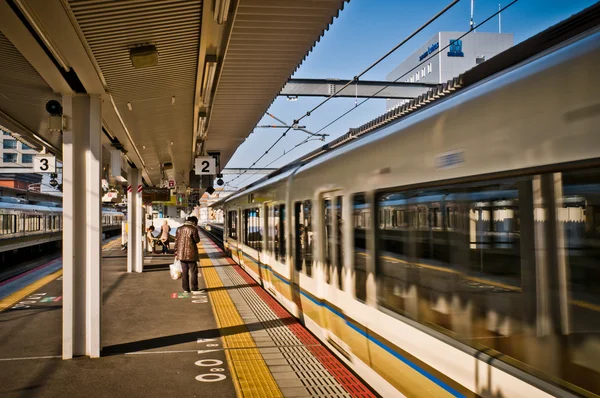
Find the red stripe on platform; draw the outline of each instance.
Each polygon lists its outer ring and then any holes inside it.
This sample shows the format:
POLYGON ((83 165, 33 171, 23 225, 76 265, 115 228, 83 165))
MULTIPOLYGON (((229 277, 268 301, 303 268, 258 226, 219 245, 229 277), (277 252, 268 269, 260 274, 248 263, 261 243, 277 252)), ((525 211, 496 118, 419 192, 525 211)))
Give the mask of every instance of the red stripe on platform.
MULTIPOLYGON (((346 390, 350 394, 354 397, 361 398, 374 398, 377 396, 367 387, 342 363, 315 337, 293 317, 293 322, 286 325, 306 347, 321 363, 329 372, 346 390)), ((226 256, 227 260, 246 282, 247 284, 251 286, 259 296, 271 309, 280 319, 290 319, 290 315, 285 308, 263 289, 257 284, 255 280, 251 277, 228 256, 226 256)), ((209 239, 210 243, 222 253, 224 252, 209 239)))
MULTIPOLYGON (((303 326, 294 319, 294 322, 286 325, 311 352, 345 389, 354 397, 375 397, 375 395, 353 374, 327 349, 303 326)), ((263 289, 245 272, 238 266, 233 267, 244 279, 248 284, 252 284, 255 291, 280 319, 290 319, 290 314, 271 296, 263 289)))

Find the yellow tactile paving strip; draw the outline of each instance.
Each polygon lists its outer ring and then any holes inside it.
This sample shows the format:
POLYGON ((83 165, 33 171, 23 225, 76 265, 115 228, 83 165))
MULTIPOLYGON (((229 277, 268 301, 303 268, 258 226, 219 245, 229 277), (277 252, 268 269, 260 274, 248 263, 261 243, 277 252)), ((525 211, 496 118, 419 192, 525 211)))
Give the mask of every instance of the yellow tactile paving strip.
MULTIPOLYGON (((204 277, 211 303, 218 327, 222 329, 236 328, 231 333, 223 336, 223 344, 236 390, 239 397, 283 397, 282 393, 268 368, 251 335, 248 331, 242 319, 229 295, 225 289, 214 289, 224 286, 214 267, 211 260, 207 258, 201 258, 200 264, 204 277)), ((206 254, 201 242, 198 246, 200 254, 206 254)))
POLYGON ((6 297, 0 300, 0 313, 23 299, 50 282, 62 275, 62 268, 38 280, 6 297))

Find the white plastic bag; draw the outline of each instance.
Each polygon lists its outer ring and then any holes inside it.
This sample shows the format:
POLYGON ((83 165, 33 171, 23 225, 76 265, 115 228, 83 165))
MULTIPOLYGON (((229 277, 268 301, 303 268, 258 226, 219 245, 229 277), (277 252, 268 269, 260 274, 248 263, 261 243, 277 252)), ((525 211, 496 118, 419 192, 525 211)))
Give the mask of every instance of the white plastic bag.
POLYGON ((181 264, 179 260, 175 260, 173 264, 170 265, 170 274, 172 279, 175 280, 181 279, 182 275, 182 269, 181 264))

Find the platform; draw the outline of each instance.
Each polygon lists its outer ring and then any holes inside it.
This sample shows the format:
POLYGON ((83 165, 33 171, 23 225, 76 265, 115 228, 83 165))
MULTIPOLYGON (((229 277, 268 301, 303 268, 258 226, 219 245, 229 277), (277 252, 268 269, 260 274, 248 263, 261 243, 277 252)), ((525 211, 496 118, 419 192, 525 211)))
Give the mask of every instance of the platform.
POLYGON ((65 361, 61 360, 61 276, 54 271, 55 278, 0 314, 0 395, 4 397, 43 396, 88 396, 269 397, 367 397, 376 396, 307 330, 206 237, 202 237, 199 279, 201 291, 194 294, 182 294, 181 283, 170 279, 168 269, 172 256, 146 257, 143 274, 125 273, 126 256, 116 244, 104 248, 102 261, 103 275, 102 357, 98 359, 80 358, 65 361))

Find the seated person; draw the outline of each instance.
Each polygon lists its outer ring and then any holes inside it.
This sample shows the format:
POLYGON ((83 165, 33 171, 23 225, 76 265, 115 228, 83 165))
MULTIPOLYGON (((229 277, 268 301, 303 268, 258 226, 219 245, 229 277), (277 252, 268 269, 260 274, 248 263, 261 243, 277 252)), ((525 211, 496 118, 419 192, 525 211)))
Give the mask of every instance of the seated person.
POLYGON ((151 226, 147 228, 147 231, 146 236, 148 240, 148 252, 152 253, 153 251, 154 245, 158 243, 162 245, 162 243, 159 238, 154 236, 153 233, 155 229, 155 227, 151 225, 151 226))

